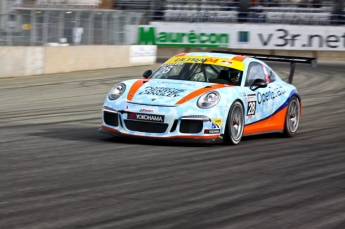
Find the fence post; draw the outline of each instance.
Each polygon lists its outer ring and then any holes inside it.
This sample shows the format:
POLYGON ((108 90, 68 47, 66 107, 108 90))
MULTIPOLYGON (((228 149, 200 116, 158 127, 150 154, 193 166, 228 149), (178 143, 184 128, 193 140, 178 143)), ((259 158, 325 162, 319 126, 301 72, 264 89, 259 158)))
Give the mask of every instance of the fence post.
POLYGON ((45 11, 44 15, 43 30, 43 39, 42 43, 44 43, 41 45, 46 45, 48 41, 48 34, 49 22, 49 18, 50 10, 46 10, 48 11, 45 11))
POLYGON ((120 25, 119 19, 119 15, 117 14, 119 14, 117 11, 116 14, 115 12, 113 16, 114 22, 114 44, 119 44, 120 37, 119 34, 119 26, 120 28, 119 23, 120 25))
POLYGON ((6 30, 7 44, 8 46, 12 46, 13 45, 12 40, 12 29, 9 25, 9 21, 8 19, 9 15, 7 13, 6 18, 6 22, 5 26, 6 30))
MULTIPOLYGON (((78 25, 82 26, 80 20, 80 18, 82 11, 80 10, 81 11, 77 11, 75 15, 75 16, 74 20, 75 18, 75 23, 74 27, 78 27, 76 26, 78 25)), ((73 40, 75 39, 73 33, 72 36, 72 40, 73 40)), ((82 43, 82 39, 81 38, 79 45, 82 43)), ((72 31, 74 30, 73 28, 72 31)))
POLYGON ((140 25, 138 24, 140 23, 143 16, 143 13, 136 13, 134 14, 135 16, 134 15, 135 20, 134 24, 136 25, 140 25))
POLYGON ((107 11, 103 13, 102 18, 102 35, 103 45, 106 45, 107 43, 107 20, 109 12, 107 11))
POLYGON ((95 11, 91 11, 91 13, 89 17, 89 32, 88 41, 89 45, 92 45, 93 44, 94 32, 94 23, 95 11))
POLYGON ((30 45, 33 46, 35 45, 36 37, 36 29, 37 31, 36 24, 36 10, 31 10, 30 15, 31 22, 30 37, 30 45))
POLYGON ((61 10, 60 12, 59 19, 58 34, 58 38, 60 42, 60 39, 64 37, 64 30, 65 22, 64 24, 65 18, 65 12, 61 10))

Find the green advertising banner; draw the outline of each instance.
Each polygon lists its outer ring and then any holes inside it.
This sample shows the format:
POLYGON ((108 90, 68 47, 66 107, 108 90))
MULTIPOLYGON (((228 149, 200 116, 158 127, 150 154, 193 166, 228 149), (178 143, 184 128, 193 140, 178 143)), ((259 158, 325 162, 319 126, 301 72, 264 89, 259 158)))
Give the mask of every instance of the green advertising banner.
POLYGON ((209 29, 199 29, 189 30, 188 27, 177 27, 171 26, 167 27, 157 25, 159 26, 138 26, 138 39, 137 44, 142 45, 155 45, 159 46, 180 47, 188 47, 221 48, 229 48, 230 35, 226 33, 217 33, 217 31, 208 32, 209 29))

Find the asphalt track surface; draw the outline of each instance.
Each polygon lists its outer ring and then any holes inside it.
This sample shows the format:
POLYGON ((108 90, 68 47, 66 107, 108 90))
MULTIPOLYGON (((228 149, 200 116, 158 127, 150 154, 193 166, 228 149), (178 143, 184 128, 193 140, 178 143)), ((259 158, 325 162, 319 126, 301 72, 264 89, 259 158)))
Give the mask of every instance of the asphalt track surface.
MULTIPOLYGON (((321 63, 315 70, 301 64, 297 66, 294 81, 303 98, 303 115, 298 134, 293 138, 288 139, 276 134, 245 138, 238 146, 165 143, 112 138, 98 133, 101 122, 101 107, 106 94, 115 83, 128 78, 139 78, 148 67, 139 67, 91 72, 29 77, 0 80, 0 229, 19 228, 31 229, 62 228, 102 228, 127 229, 184 228, 207 229, 212 228, 237 229, 241 228, 304 229, 345 229, 345 101, 345 64, 335 64, 321 63)), ((288 64, 272 64, 278 73, 286 80, 288 73, 288 64)))

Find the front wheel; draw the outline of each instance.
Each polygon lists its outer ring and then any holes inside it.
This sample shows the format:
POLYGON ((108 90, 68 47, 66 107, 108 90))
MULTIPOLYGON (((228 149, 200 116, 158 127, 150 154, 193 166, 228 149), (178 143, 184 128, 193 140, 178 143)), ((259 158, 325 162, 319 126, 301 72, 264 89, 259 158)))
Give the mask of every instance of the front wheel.
POLYGON ((298 99, 295 96, 290 100, 286 114, 285 123, 284 134, 286 137, 290 137, 294 136, 297 131, 299 126, 300 116, 300 104, 298 99))
POLYGON ((225 143, 230 143, 228 144, 234 145, 238 144, 241 140, 243 135, 244 123, 244 110, 242 105, 239 101, 235 101, 232 105, 228 115, 226 127, 226 135, 225 133, 224 139, 225 143))

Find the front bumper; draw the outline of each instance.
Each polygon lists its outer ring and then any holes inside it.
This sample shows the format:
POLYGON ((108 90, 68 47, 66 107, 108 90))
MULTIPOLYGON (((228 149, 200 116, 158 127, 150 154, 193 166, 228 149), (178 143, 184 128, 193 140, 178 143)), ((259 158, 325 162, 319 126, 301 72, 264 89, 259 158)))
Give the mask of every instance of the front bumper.
POLYGON ((204 111, 191 110, 183 113, 178 113, 174 108, 168 109, 161 107, 137 106, 133 109, 128 108, 125 110, 118 110, 108 107, 103 107, 102 118, 103 122, 102 126, 98 131, 102 133, 114 136, 161 140, 174 141, 183 141, 192 142, 196 141, 203 142, 216 142, 224 140, 221 130, 223 125, 214 123, 215 121, 212 117, 222 117, 219 109, 204 111), (143 110, 151 113, 146 115, 158 116, 162 116, 163 120, 138 120, 133 120, 132 114, 138 114, 144 111, 143 110), (200 115, 195 115, 196 113, 200 115))

